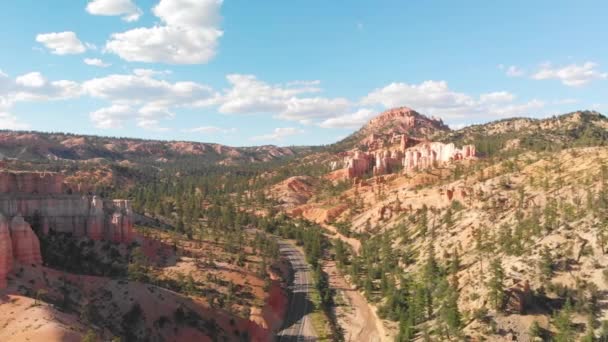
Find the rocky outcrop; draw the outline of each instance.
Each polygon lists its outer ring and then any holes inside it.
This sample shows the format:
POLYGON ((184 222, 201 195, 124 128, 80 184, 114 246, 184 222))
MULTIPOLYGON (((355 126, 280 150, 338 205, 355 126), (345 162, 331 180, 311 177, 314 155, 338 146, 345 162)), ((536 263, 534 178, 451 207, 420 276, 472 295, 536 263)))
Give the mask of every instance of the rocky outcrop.
MULTIPOLYGON (((471 159, 475 157, 475 145, 466 145, 459 149, 452 143, 446 144, 439 142, 421 142, 417 140, 404 137, 398 139, 399 143, 398 146, 391 149, 382 149, 369 152, 365 152, 357 150, 347 153, 343 160, 342 165, 345 171, 342 173, 343 177, 349 179, 360 178, 370 171, 376 176, 394 173, 401 168, 405 173, 423 169, 460 160, 471 159), (406 147, 411 145, 416 144, 411 147, 406 147)), ((335 170, 340 167, 340 163, 335 162, 330 166, 335 170)))
POLYGON ((38 238, 32 229, 29 223, 28 223, 20 216, 14 216, 10 223, 10 230, 14 260, 24 264, 42 264, 42 258, 40 252, 40 243, 38 238))
POLYGON ((440 164, 458 160, 469 159, 475 156, 475 145, 467 145, 460 149, 456 148, 453 143, 445 144, 438 142, 431 142, 429 143, 423 143, 407 149, 403 152, 405 156, 403 161, 404 171, 406 172, 419 169, 423 169, 431 167, 438 163, 440 164))
POLYGON ((6 288, 7 282, 7 276, 14 267, 15 262, 31 265, 32 264, 41 264, 42 260, 39 240, 29 224, 20 216, 15 216, 9 221, 4 215, 0 214, 0 289, 6 288))
POLYGON ((42 262, 39 239, 32 226, 40 233, 58 232, 69 233, 76 237, 86 237, 96 240, 106 240, 118 243, 127 243, 133 241, 133 222, 130 202, 125 200, 104 200, 96 196, 72 194, 64 182, 63 175, 55 173, 23 172, 0 171, 0 288, 6 286, 6 276, 11 270, 14 262, 20 262, 24 264, 38 264, 42 262))
POLYGON ((34 194, 59 194, 63 193, 65 189, 63 175, 55 173, 25 172, 12 172, 2 171, 0 174, 0 193, 11 193, 34 194))
POLYGON ((7 284, 6 283, 6 278, 8 273, 12 270, 13 264, 12 239, 11 239, 9 227, 9 223, 5 217, 0 213, 0 289, 5 288, 7 284))
POLYGON ((349 179, 363 176, 369 170, 372 157, 364 152, 357 151, 352 158, 347 157, 345 161, 346 165, 346 170, 347 170, 346 174, 349 179))
POLYGON ((38 226, 43 232, 47 233, 51 230, 58 232, 72 233, 76 237, 88 237, 94 240, 100 240, 104 239, 119 242, 130 242, 132 238, 132 216, 129 202, 122 200, 105 200, 93 195, 86 195, 74 194, 64 182, 64 175, 57 173, 21 172, 1 171, 0 176, 0 212, 8 217, 22 216, 26 221, 38 226))
POLYGON ((428 168, 438 164, 447 163, 458 160, 475 158, 475 146, 467 145, 459 149, 452 143, 431 142, 427 139, 435 133, 449 131, 448 127, 439 118, 429 118, 406 107, 401 107, 386 111, 370 121, 363 128, 348 139, 355 140, 359 139, 352 150, 340 153, 343 162, 333 161, 331 165, 332 172, 328 178, 332 180, 341 179, 352 179, 359 178, 370 172, 377 176, 394 173, 401 169, 405 172, 428 168))
POLYGON ((373 174, 377 176, 392 173, 397 167, 401 165, 403 156, 402 152, 398 150, 388 151, 390 150, 387 150, 376 153, 375 160, 375 164, 373 167, 373 174))

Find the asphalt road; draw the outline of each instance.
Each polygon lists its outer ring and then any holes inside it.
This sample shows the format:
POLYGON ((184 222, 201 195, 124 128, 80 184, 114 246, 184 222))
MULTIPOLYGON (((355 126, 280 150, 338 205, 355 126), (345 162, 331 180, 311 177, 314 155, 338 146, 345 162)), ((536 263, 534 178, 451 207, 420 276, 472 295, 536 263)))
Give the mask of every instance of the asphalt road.
POLYGON ((294 276, 289 288, 289 306, 283 326, 276 336, 276 341, 280 342, 301 341, 317 341, 316 334, 313 328, 310 314, 313 308, 313 304, 309 299, 310 292, 314 285, 310 267, 306 261, 304 255, 296 248, 287 242, 281 241, 279 243, 281 254, 289 260, 294 271, 294 276))

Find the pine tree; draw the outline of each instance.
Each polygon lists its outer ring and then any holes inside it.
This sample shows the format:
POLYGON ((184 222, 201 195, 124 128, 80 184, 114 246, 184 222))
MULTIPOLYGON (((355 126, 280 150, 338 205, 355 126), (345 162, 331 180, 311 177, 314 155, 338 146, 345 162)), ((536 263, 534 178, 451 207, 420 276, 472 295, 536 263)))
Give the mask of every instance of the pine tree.
POLYGON ((487 285, 489 293, 490 300, 496 310, 499 311, 501 310, 504 303, 504 287, 505 273, 500 260, 497 258, 492 261, 490 265, 490 269, 491 277, 487 285))
POLYGON ((570 299, 568 298, 563 308, 557 314, 554 319, 554 324, 557 328, 557 332, 555 336, 555 342, 565 342, 574 341, 575 332, 572 326, 572 321, 571 317, 572 313, 572 307, 570 299))

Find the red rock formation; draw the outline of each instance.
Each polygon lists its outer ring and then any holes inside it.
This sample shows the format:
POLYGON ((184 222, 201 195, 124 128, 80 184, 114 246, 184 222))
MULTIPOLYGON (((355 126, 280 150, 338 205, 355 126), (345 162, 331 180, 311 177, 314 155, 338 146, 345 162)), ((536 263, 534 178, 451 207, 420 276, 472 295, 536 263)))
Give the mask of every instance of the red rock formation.
POLYGON ((446 192, 448 200, 451 201, 453 197, 454 193, 454 190, 452 189, 447 189, 446 192))
POLYGON ((407 172, 418 169, 423 169, 431 167, 438 163, 443 164, 456 160, 469 159, 475 157, 475 147, 472 145, 467 145, 460 149, 456 148, 453 143, 445 144, 438 142, 431 142, 427 143, 422 143, 407 149, 404 152, 405 157, 403 161, 404 172, 407 172))
POLYGON ((395 168, 402 163, 403 156, 401 151, 397 150, 391 151, 385 150, 376 154, 375 163, 373 170, 374 175, 382 175, 392 173, 395 168))
POLYGON ((370 156, 362 152, 357 151, 353 157, 346 160, 347 178, 351 179, 363 176, 370 168, 370 160, 371 160, 370 156))
POLYGON ((43 232, 48 233, 51 229, 58 232, 72 233, 75 237, 82 237, 86 236, 94 240, 100 240, 105 239, 118 242, 130 242, 132 238, 132 214, 128 201, 105 201, 95 196, 85 196, 68 194, 64 182, 63 175, 55 173, 23 172, 1 171, 0 176, 0 212, 8 217, 23 216, 27 221, 32 222, 39 220, 43 232))
POLYGON ((57 173, 43 172, 18 172, 0 171, 0 193, 14 193, 37 194, 60 194, 64 192, 64 179, 63 175, 57 173))
POLYGON ((16 216, 11 220, 10 227, 14 260, 26 264, 42 264, 42 258, 40 252, 40 245, 39 240, 29 224, 20 216, 16 216))
POLYGON ((12 242, 9 229, 9 224, 6 218, 0 213, 0 289, 6 288, 6 279, 7 275, 12 269, 13 265, 13 261, 12 242))
POLYGON ((89 217, 87 224, 87 234, 91 239, 95 240, 99 240, 103 239, 104 214, 103 205, 103 201, 96 196, 94 196, 90 202, 89 217))

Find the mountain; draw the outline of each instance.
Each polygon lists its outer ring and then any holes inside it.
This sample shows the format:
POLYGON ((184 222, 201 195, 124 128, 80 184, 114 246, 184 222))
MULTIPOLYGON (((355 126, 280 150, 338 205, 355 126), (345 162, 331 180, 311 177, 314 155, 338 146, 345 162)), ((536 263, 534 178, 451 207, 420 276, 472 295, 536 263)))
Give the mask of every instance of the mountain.
MULTIPOLYGON (((0 339, 13 336, 39 318, 46 321, 45 329, 81 337, 88 332, 107 339, 117 336, 135 340, 186 340, 195 338, 266 341, 297 313, 286 314, 290 280, 306 265, 293 266, 291 253, 281 255, 276 238, 291 240, 307 257, 314 285, 306 289, 312 324, 320 339, 398 341, 421 340, 573 340, 608 337, 608 253, 608 118, 594 111, 580 111, 543 119, 513 118, 452 130, 440 121, 405 107, 384 111, 346 139, 329 146, 289 148, 229 148, 222 145, 3 131, 0 149, 8 158, 0 166, 15 170, 0 173, 0 244, 0 284, 11 301, 0 305, 0 339), (4 318, 13 312, 19 316, 14 322, 4 318)), ((26 338, 40 338, 32 328, 26 338)))
POLYGON ((599 304, 608 299, 606 292, 608 197, 608 119, 595 111, 580 111, 543 119, 513 118, 452 130, 436 121, 402 108, 380 114, 359 131, 338 144, 341 150, 332 150, 337 159, 319 158, 320 164, 333 163, 329 171, 319 176, 301 174, 280 183, 266 194, 274 197, 278 207, 289 215, 318 223, 333 241, 335 256, 323 262, 338 297, 355 304, 363 298, 371 304, 337 309, 338 322, 347 335, 376 336, 380 339, 417 340, 426 334, 437 340, 464 339, 497 341, 539 339, 577 340, 603 323, 608 311, 599 304), (357 318, 370 311, 377 312, 377 321, 364 332, 356 332, 357 318), (418 161, 430 160, 408 169, 408 153, 414 153, 418 161), (359 292, 345 291, 341 278, 359 292), (447 150, 447 158, 439 158, 447 150))
POLYGON ((302 151, 302 148, 279 147, 271 145, 252 147, 231 147, 219 144, 203 143, 180 141, 164 141, 105 137, 55 133, 0 131, 0 157, 17 159, 27 161, 61 160, 78 161, 97 159, 102 159, 113 162, 126 160, 131 162, 154 163, 161 163, 188 160, 206 164, 232 165, 238 163, 265 162, 293 156, 302 151))
POLYGON ((528 150, 542 151, 547 150, 560 150, 565 148, 574 147, 604 145, 608 139, 608 121, 605 116, 595 111, 578 111, 544 119, 518 118, 505 119, 484 124, 471 126, 455 131, 442 132, 434 136, 436 140, 459 144, 474 143, 477 147, 477 151, 484 155, 492 155, 501 151, 528 150))
POLYGON ((368 146, 375 141, 380 141, 387 142, 392 136, 405 134, 413 138, 422 139, 426 138, 439 132, 444 132, 449 131, 449 127, 443 123, 441 119, 435 118, 430 118, 419 113, 412 109, 405 107, 390 109, 381 113, 372 119, 359 130, 332 146, 333 150, 344 150, 359 146, 368 146))

